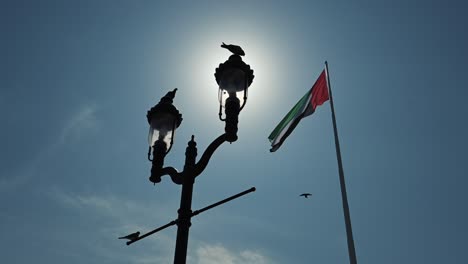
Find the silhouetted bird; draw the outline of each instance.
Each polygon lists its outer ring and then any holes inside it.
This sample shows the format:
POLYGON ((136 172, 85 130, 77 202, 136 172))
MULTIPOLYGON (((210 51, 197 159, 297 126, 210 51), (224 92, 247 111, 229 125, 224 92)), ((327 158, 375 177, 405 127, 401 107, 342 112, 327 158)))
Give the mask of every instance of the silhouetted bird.
POLYGON ((232 53, 236 55, 243 56, 246 54, 240 46, 230 44, 228 45, 223 42, 224 43, 220 46, 227 49, 232 52, 232 53))
POLYGON ((305 198, 309 198, 307 197, 313 195, 310 193, 302 193, 304 194, 300 194, 300 196, 304 196, 305 198))
POLYGON ((169 98, 171 99, 174 99, 176 92, 178 89, 179 88, 176 88, 172 91, 169 92, 164 96, 169 98))
POLYGON ((123 237, 119 237, 118 239, 123 239, 134 240, 138 238, 140 234, 140 232, 137 232, 133 233, 123 237))

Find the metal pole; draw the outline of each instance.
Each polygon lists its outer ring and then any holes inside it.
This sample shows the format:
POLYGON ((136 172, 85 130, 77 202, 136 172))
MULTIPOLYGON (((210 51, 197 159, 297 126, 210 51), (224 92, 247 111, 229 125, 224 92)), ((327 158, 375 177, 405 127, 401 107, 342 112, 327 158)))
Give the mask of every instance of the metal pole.
POLYGON ((340 147, 337 129, 334 107, 331 87, 330 82, 328 69, 328 65, 327 61, 325 61, 329 92, 331 110, 332 114, 332 119, 334 131, 335 144, 336 148, 336 152, 338 164, 340 184, 341 188, 342 200, 345 223, 346 228, 349 259, 351 264, 357 264, 357 260, 356 256, 353 236, 350 215, 348 202, 345 181, 343 168, 340 147))
POLYGON ((192 180, 187 179, 182 186, 182 190, 180 208, 178 211, 177 227, 178 225, 177 234, 176 247, 175 249, 174 264, 185 264, 186 262, 187 249, 188 245, 189 231, 191 224, 190 218, 192 213, 191 209, 193 186, 194 182, 192 177, 192 180))
POLYGON ((196 141, 195 143, 193 134, 191 141, 190 140, 186 149, 186 157, 184 169, 184 173, 182 181, 182 186, 180 206, 178 212, 177 227, 178 225, 175 253, 174 260, 174 264, 186 264, 186 259, 187 252, 189 233, 189 229, 191 225, 191 218, 192 212, 191 207, 192 201, 193 187, 195 179, 195 162, 197 154, 196 141))

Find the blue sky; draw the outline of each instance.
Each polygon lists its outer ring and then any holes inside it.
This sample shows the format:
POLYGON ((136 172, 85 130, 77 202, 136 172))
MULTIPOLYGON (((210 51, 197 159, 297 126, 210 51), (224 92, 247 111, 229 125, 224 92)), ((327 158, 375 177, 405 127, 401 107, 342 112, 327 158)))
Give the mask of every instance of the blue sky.
POLYGON ((172 263, 176 227, 167 229, 128 247, 116 237, 139 230, 145 232, 175 219, 181 190, 167 178, 154 187, 148 180, 151 165, 146 159, 148 126, 145 113, 168 91, 179 87, 174 103, 185 118, 176 133, 174 146, 166 159, 166 165, 182 169, 186 144, 194 134, 200 155, 211 141, 224 131, 224 124, 218 120, 217 86, 213 75, 216 67, 228 58, 230 53, 218 46, 223 42, 241 45, 246 53, 244 60, 255 70, 255 78, 249 90, 249 100, 239 119, 239 141, 220 147, 195 185, 192 209, 197 209, 254 186, 258 191, 193 218, 187 263, 201 264, 222 263, 347 263, 348 259, 329 102, 319 107, 315 114, 303 120, 281 148, 276 153, 269 153, 268 135, 280 120, 311 86, 328 60, 333 91, 356 248, 359 263, 466 263, 465 238, 468 234, 465 190, 467 173, 466 156, 468 127, 466 123, 467 73, 466 4, 460 1, 67 1, 0 1, 0 105, 2 150, 0 154, 0 215, 2 260, 12 263, 172 263), (303 192, 312 192, 314 197, 307 200, 297 196, 303 192))

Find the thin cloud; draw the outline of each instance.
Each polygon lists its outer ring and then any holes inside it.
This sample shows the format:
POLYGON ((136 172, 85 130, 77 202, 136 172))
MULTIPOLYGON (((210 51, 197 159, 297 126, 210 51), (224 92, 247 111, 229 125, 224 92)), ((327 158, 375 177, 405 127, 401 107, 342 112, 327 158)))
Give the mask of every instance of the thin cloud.
MULTIPOLYGON (((130 223, 138 221, 143 218, 153 219, 157 221, 172 220, 165 217, 163 218, 165 210, 170 211, 161 204, 145 204, 145 203, 122 199, 112 194, 103 194, 99 195, 95 194, 79 194, 69 193, 55 187, 48 194, 58 203, 63 205, 64 207, 76 210, 87 211, 106 217, 112 218, 123 222, 130 223), (159 208, 158 213, 150 209, 155 207, 159 208)), ((147 227, 141 226, 139 227, 147 229, 153 227, 147 227)), ((121 232, 129 231, 133 230, 121 230, 121 232)))
MULTIPOLYGON (((91 232, 96 239, 93 243, 85 243, 82 245, 103 259, 115 263, 170 263, 172 258, 172 246, 176 241, 162 232, 146 238, 140 247, 136 247, 135 251, 122 251, 121 248, 126 246, 123 240, 118 240, 117 237, 122 236, 137 231, 144 233, 157 227, 151 225, 154 223, 164 223, 170 220, 164 212, 164 205, 146 204, 145 203, 122 199, 114 195, 110 194, 99 195, 95 194, 76 194, 64 191, 54 186, 49 192, 49 196, 66 210, 76 211, 84 217, 88 216, 94 218, 105 219, 105 225, 95 226, 91 232), (152 248, 151 253, 142 253, 137 251, 143 247, 152 248), (159 211, 150 210, 155 207, 159 207, 159 211)), ((82 231, 80 235, 85 235, 82 231)))
MULTIPOLYGON (((151 219, 152 223, 158 222, 162 224, 170 220, 163 216, 170 215, 171 209, 163 207, 165 205, 155 205, 153 200, 152 205, 148 205, 138 202, 120 199, 114 195, 91 195, 73 194, 67 193, 55 188, 50 193, 51 197, 66 208, 80 211, 81 215, 91 215, 108 218, 114 221, 108 221, 106 227, 96 227, 102 235, 117 234, 124 234, 138 230, 144 232, 149 231, 156 226, 148 226, 140 220, 142 219, 151 219), (158 213, 153 210, 148 210, 152 207, 159 207, 158 213)), ((190 243, 196 248, 194 251, 189 251, 188 259, 190 263, 203 264, 270 264, 274 263, 271 259, 259 252, 254 250, 245 250, 237 251, 231 250, 219 244, 211 244, 192 239, 190 243)), ((145 246, 158 249, 151 253, 143 255, 132 255, 132 253, 124 255, 116 254, 114 249, 109 246, 97 245, 93 245, 93 250, 104 258, 119 260, 125 259, 133 263, 172 263, 175 241, 175 237, 169 237, 162 232, 144 239, 145 246)))
POLYGON ((273 263, 269 258, 261 254, 261 253, 249 250, 244 250, 240 252, 235 252, 228 249, 220 245, 205 245, 198 248, 196 252, 196 258, 198 264, 260 264, 273 263))
POLYGON ((39 166, 43 166, 47 163, 47 159, 51 156, 54 155, 63 144, 77 141, 89 131, 96 130, 99 128, 99 122, 96 115, 97 106, 93 104, 89 104, 83 106, 69 118, 69 121, 65 124, 61 130, 57 140, 46 146, 33 158, 27 162, 25 162, 10 178, 0 178, 0 191, 13 190, 26 183, 37 174, 39 170, 39 166))
POLYGON ((86 131, 93 130, 97 129, 99 123, 96 116, 97 106, 93 104, 88 104, 90 105, 85 105, 80 108, 69 120, 62 129, 61 132, 58 143, 64 143, 68 140, 72 140, 74 141, 78 140, 86 131))

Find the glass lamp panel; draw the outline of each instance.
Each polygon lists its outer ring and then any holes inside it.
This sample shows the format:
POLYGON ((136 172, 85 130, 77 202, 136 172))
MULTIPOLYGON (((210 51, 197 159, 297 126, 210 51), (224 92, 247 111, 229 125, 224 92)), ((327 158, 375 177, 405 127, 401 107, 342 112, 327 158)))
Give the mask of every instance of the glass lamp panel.
MULTIPOLYGON (((240 105, 243 105, 244 99, 244 91, 241 91, 229 94, 226 90, 223 90, 219 89, 219 96, 218 94, 220 104, 223 108, 225 107, 226 99, 231 96, 233 96, 237 97, 240 101, 240 105)), ((245 91, 246 95, 247 97, 247 91, 245 91)))
POLYGON ((148 139, 148 144, 152 147, 157 140, 161 140, 165 142, 168 149, 169 149, 172 137, 172 132, 174 125, 175 118, 173 115, 166 113, 162 113, 152 118, 150 125, 150 129, 148 139))
POLYGON ((149 136, 148 138, 150 146, 153 147, 155 142, 160 139, 166 144, 166 148, 169 149, 170 147, 172 136, 172 130, 164 134, 159 132, 158 130, 155 130, 150 127, 149 136))
POLYGON ((224 71, 219 83, 219 100, 222 106, 225 107, 225 102, 228 97, 233 96, 237 97, 240 101, 241 106, 243 103, 244 91, 247 87, 246 86, 246 74, 242 70, 235 68, 229 68, 224 71))

